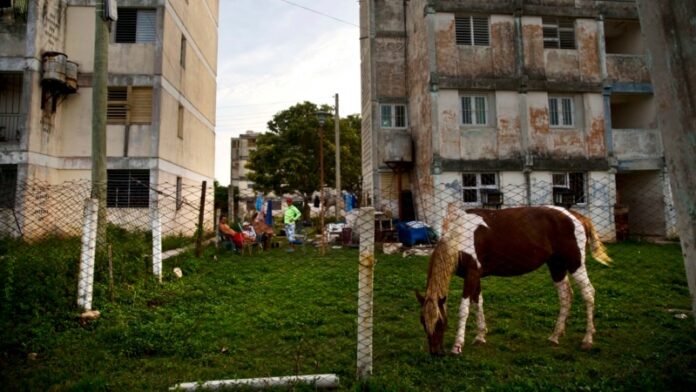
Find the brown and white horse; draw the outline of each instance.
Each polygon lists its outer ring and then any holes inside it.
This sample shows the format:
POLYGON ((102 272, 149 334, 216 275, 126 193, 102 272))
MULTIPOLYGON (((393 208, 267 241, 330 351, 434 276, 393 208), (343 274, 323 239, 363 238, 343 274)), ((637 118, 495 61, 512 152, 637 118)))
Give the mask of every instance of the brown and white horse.
POLYGON ((486 328, 481 291, 480 279, 486 276, 517 276, 536 270, 543 264, 547 265, 560 299, 560 312, 553 332, 549 339, 553 344, 558 344, 559 337, 563 335, 572 300, 572 290, 568 277, 568 273, 580 288, 581 294, 586 306, 587 327, 582 343, 583 350, 591 348, 595 330, 593 320, 595 291, 589 279, 585 265, 586 245, 590 247, 594 259, 607 266, 611 261, 590 219, 576 212, 557 207, 523 207, 498 210, 479 209, 463 210, 450 205, 443 229, 445 233, 437 244, 430 260, 425 297, 415 292, 421 305, 421 321, 428 336, 430 354, 442 355, 444 335, 447 324, 446 300, 451 277, 454 272, 465 280, 459 314, 459 324, 452 350, 453 354, 460 354, 464 343, 466 322, 470 304, 477 304, 477 333, 474 343, 485 343, 486 328))

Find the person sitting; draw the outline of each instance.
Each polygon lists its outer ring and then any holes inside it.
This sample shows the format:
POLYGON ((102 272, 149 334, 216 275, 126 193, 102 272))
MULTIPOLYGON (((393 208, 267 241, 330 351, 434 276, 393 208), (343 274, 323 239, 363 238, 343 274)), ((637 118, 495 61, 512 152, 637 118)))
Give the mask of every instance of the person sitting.
POLYGON ((221 235, 225 237, 233 246, 235 250, 241 249, 243 245, 244 238, 243 234, 232 229, 228 224, 226 216, 221 216, 219 221, 219 225, 218 229, 221 235))
POLYGON ((250 224, 251 223, 244 221, 242 227, 242 233, 246 242, 256 242, 257 240, 257 235, 254 229, 250 224))

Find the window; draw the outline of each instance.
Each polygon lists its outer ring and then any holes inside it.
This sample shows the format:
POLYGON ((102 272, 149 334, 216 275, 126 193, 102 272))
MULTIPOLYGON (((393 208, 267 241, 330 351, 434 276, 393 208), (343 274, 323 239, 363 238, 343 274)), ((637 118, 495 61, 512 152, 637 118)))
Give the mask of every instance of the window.
POLYGON ((150 174, 149 170, 107 170, 107 207, 114 208, 149 208, 149 180, 150 174))
POLYGON ((570 172, 566 173, 553 173, 552 177, 554 196, 554 202, 558 205, 556 198, 558 194, 567 194, 573 196, 573 204, 582 204, 586 203, 585 192, 585 173, 579 172, 570 172))
POLYGON ((178 108, 177 136, 181 139, 183 139, 184 135, 184 109, 183 105, 180 104, 178 108))
POLYGON ((559 97, 549 96, 549 124, 553 127, 574 127, 574 105, 572 97, 559 97))
POLYGON ((407 118, 406 105, 402 104, 381 104, 381 128, 407 128, 407 118))
POLYGON ((544 48, 575 49, 574 21, 572 19, 554 18, 542 18, 543 30, 544 48))
POLYGON ((107 97, 107 123, 112 124, 147 124, 151 123, 152 113, 152 87, 137 87, 129 86, 127 87, 109 87, 107 97))
POLYGON ((187 42, 186 38, 182 35, 181 39, 180 54, 180 65, 182 69, 186 69, 186 52, 187 42))
POLYGON ((115 43, 151 43, 156 41, 156 11, 151 9, 118 8, 118 19, 116 22, 115 43))
POLYGON ((461 97, 462 111, 462 124, 467 125, 488 125, 488 102, 487 95, 464 95, 461 97))
POLYGON ((479 204, 481 201, 481 194, 480 196, 481 190, 498 189, 496 173, 465 173, 462 175, 463 193, 463 201, 467 204, 479 204))
POLYGON ((0 142, 19 141, 21 118, 20 112, 22 91, 22 83, 23 79, 21 73, 0 73, 0 142))
POLYGON ((3 164, 5 165, 0 165, 0 208, 14 208, 15 204, 15 198, 17 182, 17 165, 3 164))
POLYGON ((479 46, 489 46, 489 28, 488 17, 482 16, 456 16, 455 21, 456 45, 479 46))

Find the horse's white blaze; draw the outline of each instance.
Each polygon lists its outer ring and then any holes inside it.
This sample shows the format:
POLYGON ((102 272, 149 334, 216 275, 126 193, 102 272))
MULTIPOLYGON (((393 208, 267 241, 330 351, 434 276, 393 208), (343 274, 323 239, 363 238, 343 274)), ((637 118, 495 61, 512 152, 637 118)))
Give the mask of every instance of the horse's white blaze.
POLYGON ((470 302, 469 298, 462 298, 460 305, 459 312, 459 322, 454 344, 451 352, 457 354, 461 353, 464 342, 466 325, 467 319, 468 319, 470 302))

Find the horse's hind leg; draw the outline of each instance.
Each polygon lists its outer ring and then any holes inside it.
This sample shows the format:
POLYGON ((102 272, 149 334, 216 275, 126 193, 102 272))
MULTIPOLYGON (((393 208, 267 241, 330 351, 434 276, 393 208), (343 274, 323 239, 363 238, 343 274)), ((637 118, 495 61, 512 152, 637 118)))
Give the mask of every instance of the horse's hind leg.
POLYGON ((595 331, 593 319, 594 309, 594 299, 595 291, 589 279, 584 263, 572 275, 575 282, 580 286, 581 294, 586 306, 586 313, 587 320, 586 333, 581 346, 582 349, 586 350, 591 348, 593 344, 593 335, 595 331))
POLYGON ((555 345, 559 345, 559 338, 565 334, 566 322, 570 311, 572 300, 572 290, 567 274, 559 281, 554 283, 557 290, 560 304, 560 309, 559 314, 553 333, 548 339, 555 345))

